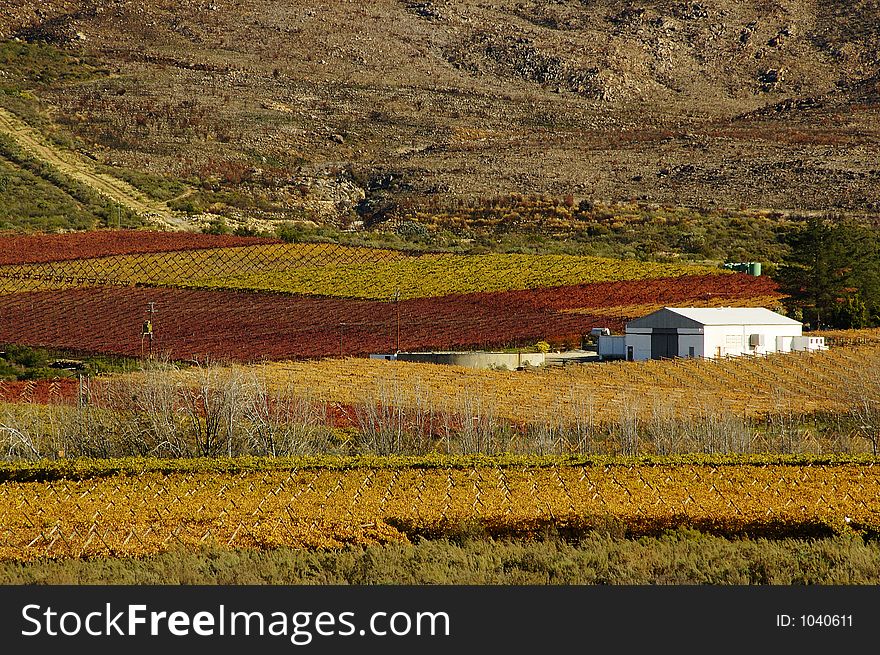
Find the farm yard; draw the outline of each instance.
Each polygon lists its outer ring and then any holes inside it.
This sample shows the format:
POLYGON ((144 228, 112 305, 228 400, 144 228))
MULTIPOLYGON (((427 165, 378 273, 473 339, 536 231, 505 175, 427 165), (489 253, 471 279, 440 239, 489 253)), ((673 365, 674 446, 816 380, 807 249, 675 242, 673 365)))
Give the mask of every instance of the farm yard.
POLYGON ((446 253, 410 254, 391 250, 345 247, 331 244, 274 244, 206 235, 179 242, 175 251, 160 232, 149 239, 134 231, 108 237, 98 231, 94 245, 84 235, 0 238, 0 287, 4 301, 0 307, 0 342, 137 356, 144 354, 140 330, 149 303, 155 303, 153 351, 175 359, 228 359, 242 361, 360 355, 396 349, 396 317, 400 314, 400 349, 427 349, 527 347, 542 339, 558 346, 576 345, 597 323, 617 330, 632 316, 626 313, 647 303, 774 303, 779 297, 771 280, 724 272, 706 266, 625 262, 599 258, 556 255, 457 255, 446 253), (95 257, 103 243, 110 244, 108 257, 95 257), (400 298, 393 308, 388 301, 400 298))
POLYGON ((651 263, 565 255, 429 253, 240 237, 111 231, 85 234, 0 237, 0 344, 130 357, 138 370, 107 375, 0 381, 0 516, 0 562, 39 566, 48 561, 143 561, 157 556, 223 552, 419 548, 423 540, 476 538, 529 544, 552 537, 576 544, 600 534, 653 538, 684 528, 727 538, 815 539, 870 538, 880 530, 874 464, 878 443, 873 425, 880 380, 864 373, 880 366, 880 348, 869 332, 829 334, 840 344, 827 352, 732 359, 597 363, 514 372, 371 360, 366 355, 395 349, 398 314, 401 350, 533 348, 539 340, 559 349, 576 348, 595 325, 621 330, 627 321, 664 305, 778 307, 782 297, 771 278, 732 273, 708 266, 651 263), (155 334, 151 343, 142 336, 141 325, 149 319, 155 334))

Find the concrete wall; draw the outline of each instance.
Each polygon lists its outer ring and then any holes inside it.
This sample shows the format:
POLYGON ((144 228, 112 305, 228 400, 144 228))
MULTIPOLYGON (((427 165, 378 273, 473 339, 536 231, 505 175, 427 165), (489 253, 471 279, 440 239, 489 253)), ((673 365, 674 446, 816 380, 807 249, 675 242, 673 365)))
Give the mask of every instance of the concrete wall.
POLYGON ((400 361, 455 365, 483 369, 498 369, 515 370, 524 366, 531 366, 535 367, 545 365, 545 353, 506 353, 484 352, 439 352, 409 353, 401 352, 395 356, 389 355, 370 355, 375 359, 395 359, 400 361))

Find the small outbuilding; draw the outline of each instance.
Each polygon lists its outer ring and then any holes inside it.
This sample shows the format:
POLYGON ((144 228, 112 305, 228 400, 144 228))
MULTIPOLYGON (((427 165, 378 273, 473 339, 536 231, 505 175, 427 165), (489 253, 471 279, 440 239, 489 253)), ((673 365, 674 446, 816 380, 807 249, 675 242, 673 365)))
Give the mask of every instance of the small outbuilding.
POLYGON ((639 360, 685 357, 721 358, 725 356, 758 355, 781 352, 825 350, 824 337, 803 336, 800 322, 764 308, 740 308, 728 307, 706 308, 679 308, 665 307, 646 316, 629 322, 624 336, 599 336, 598 350, 600 357, 639 360))

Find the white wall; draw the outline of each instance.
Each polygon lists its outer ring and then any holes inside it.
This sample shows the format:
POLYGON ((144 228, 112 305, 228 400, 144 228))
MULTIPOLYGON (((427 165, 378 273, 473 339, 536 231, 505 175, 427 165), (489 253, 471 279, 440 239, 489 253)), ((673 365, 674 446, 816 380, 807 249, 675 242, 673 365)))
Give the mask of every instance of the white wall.
POLYGON ((792 348, 795 337, 793 336, 776 336, 776 351, 782 353, 788 353, 792 351, 793 347, 792 348))
POLYGON ((720 350, 720 356, 736 356, 744 354, 757 355, 776 352, 779 346, 784 346, 789 342, 787 338, 800 337, 803 329, 800 325, 734 325, 730 326, 705 326, 705 356, 711 358, 718 356, 720 350), (751 347, 749 343, 751 333, 764 335, 764 346, 751 347))
POLYGON ((642 329, 638 332, 634 331, 627 332, 625 342, 627 347, 633 346, 633 358, 636 362, 651 359, 651 338, 650 329, 642 329))
POLYGON ((791 350, 800 351, 807 351, 811 352, 823 350, 827 350, 824 337, 804 336, 792 338, 791 350))
POLYGON ((598 337, 597 352, 600 357, 611 358, 621 357, 625 358, 626 354, 626 349, 625 336, 619 335, 601 335, 598 337))
POLYGON ((693 347, 694 351, 693 357, 697 358, 704 357, 704 334, 679 334, 679 357, 690 357, 690 348, 693 347))
MULTIPOLYGON (((717 356, 739 356, 744 354, 757 355, 772 353, 778 350, 786 352, 797 348, 795 337, 800 337, 802 332, 801 325, 732 325, 730 326, 705 326, 701 335, 699 329, 680 328, 678 335, 679 348, 678 355, 682 357, 689 357, 690 347, 694 347, 694 357, 702 357, 713 358, 717 356), (764 345, 755 347, 750 347, 750 338, 752 334, 764 334, 764 345)), ((626 346, 632 346, 634 350, 634 359, 639 361, 651 359, 651 330, 647 328, 639 328, 628 331, 625 338, 626 346)))

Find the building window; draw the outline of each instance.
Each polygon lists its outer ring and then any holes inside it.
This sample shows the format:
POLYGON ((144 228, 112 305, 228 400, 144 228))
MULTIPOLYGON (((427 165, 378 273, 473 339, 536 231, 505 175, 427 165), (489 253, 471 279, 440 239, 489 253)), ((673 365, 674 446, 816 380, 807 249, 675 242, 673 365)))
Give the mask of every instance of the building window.
POLYGON ((688 350, 688 355, 690 358, 694 358, 695 356, 695 347, 691 346, 690 346, 688 350))

